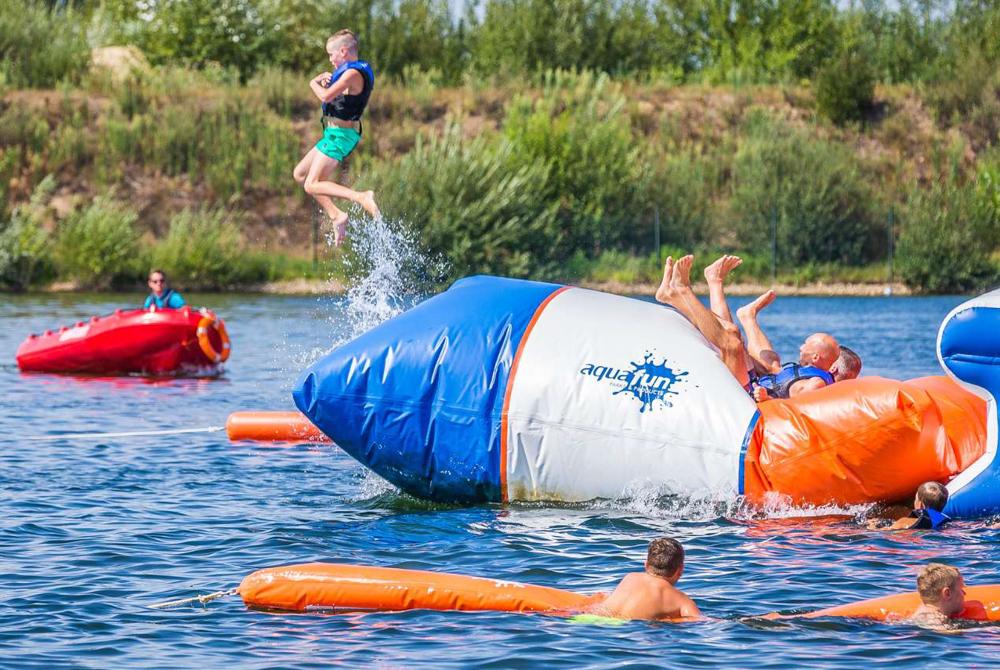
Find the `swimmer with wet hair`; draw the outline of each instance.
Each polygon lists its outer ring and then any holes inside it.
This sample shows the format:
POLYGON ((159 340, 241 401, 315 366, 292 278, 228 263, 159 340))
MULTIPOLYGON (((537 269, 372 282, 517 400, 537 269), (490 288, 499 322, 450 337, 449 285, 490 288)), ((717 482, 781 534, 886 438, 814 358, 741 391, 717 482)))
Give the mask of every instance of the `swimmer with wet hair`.
POLYGON ((965 586, 963 577, 958 569, 941 563, 930 563, 922 569, 917 578, 917 588, 922 604, 915 612, 911 620, 916 623, 925 625, 938 626, 946 624, 963 612, 965 605, 965 586))
MULTIPOLYGON (((913 509, 908 515, 898 519, 888 526, 885 530, 905 530, 909 529, 934 530, 941 528, 944 524, 951 520, 943 511, 949 497, 947 488, 938 482, 930 481, 920 485, 915 495, 913 509)), ((874 519, 868 523, 868 528, 877 529, 886 521, 882 519, 874 519)))
POLYGON ((589 613, 619 619, 639 619, 654 620, 684 618, 700 618, 701 614, 694 601, 674 586, 683 574, 684 564, 684 549, 678 541, 664 537, 652 541, 649 546, 644 572, 631 573, 625 576, 608 598, 592 608, 589 613))

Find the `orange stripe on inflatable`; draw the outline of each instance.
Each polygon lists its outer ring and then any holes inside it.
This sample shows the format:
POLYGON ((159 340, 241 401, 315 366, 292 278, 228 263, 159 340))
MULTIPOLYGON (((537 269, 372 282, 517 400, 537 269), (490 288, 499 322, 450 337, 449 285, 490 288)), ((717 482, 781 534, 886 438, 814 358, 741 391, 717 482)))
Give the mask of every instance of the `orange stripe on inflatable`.
POLYGON ((507 469, 508 412, 513 385, 523 349, 534 327, 547 305, 557 296, 571 287, 563 286, 552 293, 542 301, 531 318, 519 343, 518 349, 514 357, 505 392, 501 418, 500 455, 500 474, 501 502, 508 503, 507 469))
POLYGON ((331 440, 302 414, 294 411, 283 412, 263 411, 242 411, 232 413, 227 420, 226 427, 228 438, 233 441, 246 440, 280 442, 331 442, 331 440))
POLYGON ((475 577, 435 572, 342 564, 312 563, 263 569, 250 574, 241 582, 238 591, 247 606, 266 609, 297 611, 313 609, 384 610, 408 610, 412 609, 527 612, 544 611, 578 611, 603 599, 605 594, 589 596, 553 588, 475 577))
POLYGON ((984 454, 986 434, 986 403, 946 377, 929 377, 904 382, 873 377, 843 382, 787 400, 772 400, 759 404, 761 418, 744 460, 744 491, 749 501, 760 504, 771 493, 779 494, 792 504, 853 504, 911 499, 918 485, 929 480, 946 482, 984 454))
MULTIPOLYGON (((840 606, 828 608, 799 615, 780 615, 773 612, 763 618, 771 619, 837 617, 864 618, 883 621, 894 619, 898 620, 910 618, 921 604, 919 595, 914 592, 881 597, 840 606)), ((1000 621, 1000 584, 966 586, 966 607, 958 618, 986 621, 1000 621)))

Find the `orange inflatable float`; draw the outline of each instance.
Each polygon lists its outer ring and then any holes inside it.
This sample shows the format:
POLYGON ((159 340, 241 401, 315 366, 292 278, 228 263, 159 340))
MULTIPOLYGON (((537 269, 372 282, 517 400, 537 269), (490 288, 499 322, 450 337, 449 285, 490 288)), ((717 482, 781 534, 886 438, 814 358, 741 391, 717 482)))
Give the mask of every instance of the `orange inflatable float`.
POLYGON ((281 412, 251 411, 233 412, 228 418, 226 424, 227 435, 231 441, 247 440, 258 441, 293 442, 318 442, 329 443, 330 439, 317 428, 303 415, 297 411, 281 412))
POLYGON ((311 563, 258 570, 244 578, 237 590, 247 606, 266 609, 297 611, 324 609, 370 610, 407 610, 414 609, 527 612, 558 611, 579 611, 601 600, 605 594, 587 596, 558 589, 501 580, 425 571, 339 564, 311 563))
MULTIPOLYGON (((914 592, 886 596, 796 615, 782 615, 775 613, 764 615, 766 619, 814 618, 831 617, 862 618, 881 621, 904 620, 912 616, 921 604, 919 594, 914 592)), ((957 619, 984 621, 1000 621, 1000 584, 966 586, 966 606, 957 619)))
POLYGON ((760 417, 744 456, 743 492, 751 502, 760 503, 775 493, 794 505, 853 504, 911 499, 918 485, 929 480, 947 482, 982 456, 987 448, 987 403, 947 377, 934 376, 902 381, 873 377, 843 382, 788 400, 773 400, 759 404, 760 417))

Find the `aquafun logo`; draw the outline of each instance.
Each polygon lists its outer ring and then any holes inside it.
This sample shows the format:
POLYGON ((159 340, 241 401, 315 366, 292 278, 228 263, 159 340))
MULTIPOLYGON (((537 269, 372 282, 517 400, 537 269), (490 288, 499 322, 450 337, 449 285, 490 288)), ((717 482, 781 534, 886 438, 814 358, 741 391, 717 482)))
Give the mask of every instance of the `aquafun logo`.
POLYGON ((580 370, 580 374, 602 381, 607 381, 615 390, 612 395, 627 394, 640 401, 640 412, 651 410, 655 407, 673 407, 667 397, 680 393, 674 386, 689 373, 669 366, 665 358, 659 363, 655 363, 652 353, 645 353, 642 363, 630 362, 631 369, 588 363, 580 370))

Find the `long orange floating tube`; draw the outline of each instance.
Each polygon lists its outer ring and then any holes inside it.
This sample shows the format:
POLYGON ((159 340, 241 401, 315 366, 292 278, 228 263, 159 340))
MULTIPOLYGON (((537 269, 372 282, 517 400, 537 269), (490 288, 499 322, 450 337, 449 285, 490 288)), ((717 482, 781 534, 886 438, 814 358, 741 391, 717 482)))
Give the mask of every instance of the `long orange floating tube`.
POLYGON ((247 440, 283 442, 319 442, 328 443, 332 441, 302 414, 296 411, 283 412, 267 411, 242 411, 233 413, 227 418, 226 427, 228 438, 233 441, 247 440))
MULTIPOLYGON (((764 616, 768 619, 839 617, 859 618, 883 621, 890 620, 902 620, 911 617, 922 603, 917 592, 910 592, 881 597, 796 615, 782 615, 775 613, 764 616)), ((991 621, 1000 621, 1000 584, 966 586, 966 607, 957 618, 970 620, 991 621)))
POLYGON ((310 563, 258 570, 244 578, 237 590, 247 606, 258 608, 291 611, 303 611, 315 609, 378 610, 408 610, 412 609, 525 612, 557 611, 578 612, 604 598, 605 594, 589 596, 553 588, 492 579, 436 572, 343 564, 310 563))

